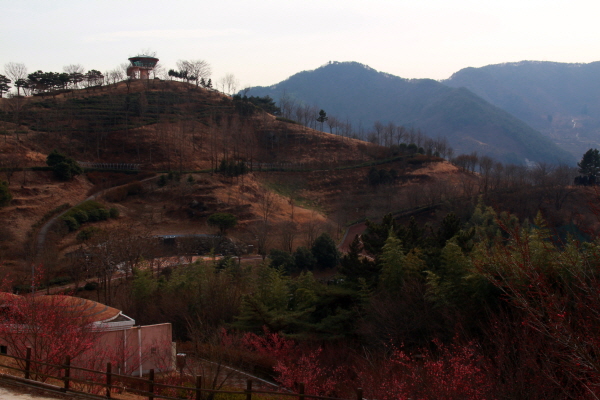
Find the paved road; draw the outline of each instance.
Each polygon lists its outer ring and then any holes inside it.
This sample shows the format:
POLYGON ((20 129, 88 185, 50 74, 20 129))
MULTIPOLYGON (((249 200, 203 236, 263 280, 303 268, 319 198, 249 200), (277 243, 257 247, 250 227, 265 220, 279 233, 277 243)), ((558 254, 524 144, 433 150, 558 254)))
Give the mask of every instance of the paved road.
POLYGON ((62 395, 58 393, 49 393, 40 389, 25 387, 19 387, 11 385, 5 386, 6 382, 0 381, 0 400, 50 400, 73 399, 81 399, 73 395, 62 395))

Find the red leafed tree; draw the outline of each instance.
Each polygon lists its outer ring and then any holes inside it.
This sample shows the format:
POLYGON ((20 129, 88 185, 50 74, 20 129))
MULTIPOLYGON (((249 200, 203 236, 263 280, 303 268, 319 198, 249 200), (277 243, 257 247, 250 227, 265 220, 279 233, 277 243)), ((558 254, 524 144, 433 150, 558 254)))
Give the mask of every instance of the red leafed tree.
MULTIPOLYGON (((93 328, 91 321, 71 307, 68 301, 68 296, 56 296, 23 297, 1 292, 0 303, 0 342, 7 347, 8 354, 22 358, 26 358, 27 348, 31 347, 32 359, 47 363, 61 365, 68 355, 74 360, 92 347, 99 336, 93 328)), ((48 374, 54 372, 54 368, 50 366, 32 362, 31 367, 34 379, 46 379, 41 374, 48 374)), ((17 360, 20 367, 24 368, 25 362, 21 360, 17 360)))
POLYGON ((358 360, 355 368, 358 378, 365 390, 365 397, 384 400, 401 399, 443 399, 447 400, 460 399, 486 399, 493 398, 493 375, 487 367, 480 353, 474 344, 446 346, 437 341, 433 341, 436 346, 435 352, 424 350, 412 356, 400 349, 395 349, 389 358, 382 360, 358 360))
POLYGON ((302 348, 293 340, 285 338, 277 333, 273 333, 265 328, 263 337, 252 333, 246 333, 242 338, 243 347, 272 358, 276 381, 288 389, 298 391, 302 383, 305 387, 305 394, 312 395, 324 395, 329 396, 336 395, 336 390, 341 378, 341 368, 331 368, 325 365, 320 356, 322 352, 322 347, 308 348, 302 348))
POLYGON ((446 346, 435 340, 435 351, 421 350, 414 357, 399 349, 395 349, 390 356, 384 359, 357 357, 342 366, 333 366, 324 359, 321 347, 303 347, 291 340, 265 330, 264 336, 260 336, 250 333, 244 335, 245 347, 262 354, 270 355, 275 359, 273 368, 276 373, 275 379, 284 386, 293 390, 299 390, 299 383, 305 384, 305 394, 332 396, 352 396, 353 388, 364 387, 364 398, 390 399, 444 399, 448 400, 479 399, 493 398, 494 372, 487 364, 478 348, 474 344, 446 346))

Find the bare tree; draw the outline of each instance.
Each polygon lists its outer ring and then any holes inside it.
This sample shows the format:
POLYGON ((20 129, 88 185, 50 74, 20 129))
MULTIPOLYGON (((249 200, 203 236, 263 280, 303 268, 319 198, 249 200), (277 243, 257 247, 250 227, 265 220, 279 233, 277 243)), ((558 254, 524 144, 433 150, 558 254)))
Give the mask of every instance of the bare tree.
POLYGON ((400 125, 396 127, 395 138, 396 136, 396 144, 399 145, 403 142, 404 142, 406 137, 407 137, 407 131, 405 127, 400 125))
POLYGON ((286 221, 281 223, 277 225, 279 236, 281 249, 282 249, 288 252, 293 252, 293 247, 294 241, 298 235, 299 231, 298 226, 295 222, 291 221, 286 221))
POLYGON ((165 67, 162 63, 158 62, 157 63, 154 67, 151 72, 153 78, 159 78, 164 79, 167 75, 167 71, 165 67))
POLYGON ((268 223, 269 219, 273 212, 275 207, 275 197, 274 193, 268 190, 263 190, 260 196, 261 196, 259 200, 258 205, 261 215, 263 221, 266 225, 268 223))
POLYGON ((122 68, 118 67, 108 72, 108 76, 111 83, 115 84, 125 79, 125 74, 122 68))
POLYGON ((193 77, 194 82, 198 86, 201 80, 210 77, 211 73, 211 69, 210 65, 206 61, 198 59, 199 60, 178 60, 176 64, 178 69, 182 72, 187 72, 188 76, 193 77))
POLYGON ((322 230, 322 222, 316 218, 316 212, 312 211, 310 219, 302 225, 302 230, 304 235, 305 241, 305 246, 310 249, 314 243, 315 239, 318 237, 322 230))
POLYGON ((239 81, 232 73, 228 73, 221 79, 222 83, 223 92, 228 94, 230 95, 234 94, 236 90, 239 85, 239 81))
POLYGON ((264 221, 258 221, 257 223, 249 227, 249 232, 253 240, 256 245, 256 249, 257 253, 262 256, 263 261, 271 248, 272 236, 270 235, 271 229, 271 225, 264 221))
POLYGON ((329 117, 326 123, 328 126, 331 134, 334 134, 333 129, 338 127, 340 123, 340 121, 335 117, 329 117))
POLYGON ((20 96, 20 87, 22 86, 16 84, 18 80, 23 80, 27 79, 27 69, 24 63, 20 63, 10 62, 4 65, 4 69, 5 73, 11 80, 17 88, 17 95, 20 96))
POLYGON ((22 167, 23 157, 17 154, 11 153, 0 154, 0 166, 3 170, 7 181, 10 185, 11 179, 14 173, 22 167))
POLYGON ((381 137, 384 132, 385 126, 379 120, 375 122, 373 126, 373 131, 375 135, 377 142, 375 143, 379 144, 383 144, 382 143, 381 137))
POLYGON ((63 67, 63 71, 69 74, 78 73, 79 73, 83 74, 85 71, 84 67, 80 64, 70 64, 68 65, 63 67))
POLYGON ((296 107, 296 100, 284 91, 283 95, 279 98, 278 103, 284 118, 292 119, 292 114, 294 110, 300 109, 296 107))
POLYGON ((494 162, 493 159, 487 156, 482 156, 479 160, 479 168, 482 180, 483 193, 487 193, 490 184, 491 172, 494 166, 494 162))

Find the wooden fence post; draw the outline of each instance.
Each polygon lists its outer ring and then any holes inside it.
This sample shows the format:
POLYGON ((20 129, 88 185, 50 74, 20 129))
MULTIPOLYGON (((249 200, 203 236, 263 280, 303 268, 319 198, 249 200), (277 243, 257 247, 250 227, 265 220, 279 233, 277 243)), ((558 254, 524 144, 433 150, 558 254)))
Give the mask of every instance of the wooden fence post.
POLYGON ((148 390, 149 392, 148 400, 153 400, 154 398, 153 393, 154 395, 154 369, 150 369, 149 378, 148 390))
POLYGON ((112 364, 108 361, 106 368, 106 398, 111 398, 112 375, 112 364))
POLYGON ((304 397, 305 391, 305 385, 304 383, 300 383, 298 384, 299 390, 299 394, 298 398, 299 400, 303 400, 306 398, 304 397))
POLYGON ((359 388, 356 390, 357 394, 357 400, 363 400, 363 389, 361 388, 359 388))
POLYGON ((202 394, 202 376, 196 376, 196 400, 201 400, 202 394))
POLYGON ((70 356, 66 356, 64 367, 65 372, 64 377, 64 386, 62 390, 63 392, 67 392, 69 390, 70 382, 70 368, 71 358, 70 356))
POLYGON ((26 352, 25 372, 25 379, 30 379, 31 358, 31 347, 27 347, 26 352))
POLYGON ((252 380, 247 380, 246 395, 246 400, 251 400, 252 398, 252 380))

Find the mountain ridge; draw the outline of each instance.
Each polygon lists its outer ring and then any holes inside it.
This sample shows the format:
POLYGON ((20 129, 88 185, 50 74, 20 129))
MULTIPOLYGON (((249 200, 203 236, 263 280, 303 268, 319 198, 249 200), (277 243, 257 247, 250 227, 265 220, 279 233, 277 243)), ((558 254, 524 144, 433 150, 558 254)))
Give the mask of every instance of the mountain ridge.
POLYGON ((454 87, 465 87, 489 102, 511 113, 565 148, 577 157, 591 147, 600 147, 600 101, 600 62, 582 63, 565 63, 545 61, 521 61, 518 62, 495 64, 477 68, 470 67, 459 70, 442 83, 454 87))
POLYGON ((473 93, 448 86, 431 79, 408 79, 381 72, 358 62, 332 62, 311 71, 303 71, 269 87, 254 87, 247 92, 251 95, 260 96, 268 95, 278 101, 285 93, 299 103, 315 104, 331 115, 351 121, 357 127, 371 127, 376 121, 393 122, 400 125, 422 129, 431 137, 446 137, 452 146, 462 153, 478 152, 503 161, 522 164, 528 161, 541 162, 561 162, 574 163, 574 158, 531 127, 473 93), (522 144, 525 148, 502 148, 502 142, 522 144), (464 104, 476 105, 480 114, 476 114, 464 104), (460 110, 462 115, 450 114, 449 109, 460 110))

